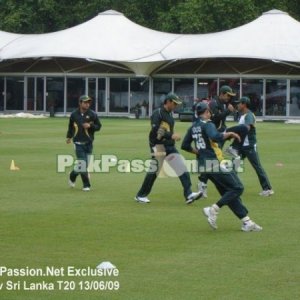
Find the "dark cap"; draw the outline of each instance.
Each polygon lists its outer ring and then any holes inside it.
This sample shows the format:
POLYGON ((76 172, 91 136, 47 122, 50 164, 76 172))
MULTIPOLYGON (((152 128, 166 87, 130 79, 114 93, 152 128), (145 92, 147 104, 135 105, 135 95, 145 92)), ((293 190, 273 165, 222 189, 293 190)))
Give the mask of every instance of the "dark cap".
POLYGON ((165 98, 165 101, 170 100, 178 105, 182 104, 182 100, 174 93, 168 93, 165 98))
POLYGON ((249 105, 250 103, 250 98, 246 96, 241 97, 238 101, 237 99, 236 103, 241 103, 249 105))
POLYGON ((81 97, 80 95, 79 101, 82 102, 92 101, 92 99, 87 95, 82 95, 81 97))
POLYGON ((220 92, 220 93, 225 94, 227 94, 231 96, 236 96, 236 93, 234 93, 231 87, 227 85, 223 85, 222 87, 221 85, 220 92))
POLYGON ((204 102, 201 102, 197 104, 196 107, 196 113, 199 115, 203 113, 207 110, 209 109, 209 108, 208 104, 204 102))

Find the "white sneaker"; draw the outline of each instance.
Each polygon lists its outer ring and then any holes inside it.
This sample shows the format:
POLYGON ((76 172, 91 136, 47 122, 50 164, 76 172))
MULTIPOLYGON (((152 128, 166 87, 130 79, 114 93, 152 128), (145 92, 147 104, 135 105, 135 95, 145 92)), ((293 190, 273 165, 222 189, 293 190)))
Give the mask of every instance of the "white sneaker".
POLYGON ((190 204, 202 197, 202 195, 203 195, 201 191, 197 191, 199 192, 192 192, 186 199, 186 204, 190 204))
POLYGON ((85 187, 81 190, 86 192, 90 191, 90 187, 85 187))
POLYGON ((225 153, 232 156, 232 157, 236 158, 240 158, 238 151, 231 146, 230 146, 224 150, 224 154, 225 153))
POLYGON ((272 190, 269 190, 269 194, 272 195, 275 193, 274 190, 270 189, 272 190))
POLYGON ((201 192, 202 192, 202 197, 206 198, 208 197, 207 192, 207 184, 206 184, 203 182, 199 181, 198 186, 198 191, 201 192))
POLYGON ((273 195, 275 193, 272 189, 270 190, 264 190, 258 194, 261 196, 265 196, 265 197, 273 195))
POLYGON ((218 211, 217 213, 216 210, 212 207, 207 207, 203 208, 203 210, 204 215, 208 218, 207 219, 209 224, 214 230, 217 229, 217 225, 216 223, 218 211))
POLYGON ((146 197, 141 197, 137 196, 134 198, 137 202, 144 203, 150 203, 150 200, 146 197))
POLYGON ((247 222, 242 225, 241 230, 245 232, 256 231, 254 232, 262 231, 263 228, 252 221, 251 220, 247 222))
POLYGON ((244 172, 244 168, 239 166, 238 168, 237 166, 236 172, 239 173, 243 173, 244 172))
POLYGON ((68 183, 71 188, 74 188, 75 186, 75 182, 73 182, 69 179, 68 183))

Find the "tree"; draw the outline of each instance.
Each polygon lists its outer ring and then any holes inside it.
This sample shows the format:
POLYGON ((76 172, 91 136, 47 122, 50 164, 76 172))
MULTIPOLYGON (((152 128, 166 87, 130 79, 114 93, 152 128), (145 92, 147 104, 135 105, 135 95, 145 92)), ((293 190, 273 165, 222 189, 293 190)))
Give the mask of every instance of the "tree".
POLYGON ((292 16, 299 19, 300 15, 300 4, 298 0, 267 0, 263 1, 257 0, 143 0, 92 0, 88 1, 82 0, 28 0, 24 1, 6 0, 0 0, 0 30, 18 33, 37 33, 52 32, 68 28, 82 23, 94 17, 99 13, 111 9, 116 10, 122 13, 131 20, 143 26, 157 30, 176 33, 204 33, 221 31, 239 26, 251 21, 258 17, 264 12, 275 8, 288 12, 292 16))
POLYGON ((72 20, 72 1, 67 1, 63 0, 59 1, 55 0, 29 0, 22 2, 11 0, 7 0, 0 3, 0 28, 5 31, 19 33, 40 33, 56 31, 65 28, 66 24, 66 20, 72 20), (68 12, 68 18, 63 18, 66 16, 66 12, 68 12))
POLYGON ((264 12, 274 9, 282 10, 289 13, 296 18, 300 16, 300 3, 296 0, 288 0, 283 2, 282 0, 267 0, 263 1, 257 0, 188 0, 184 1, 179 1, 177 5, 173 5, 168 12, 162 10, 158 16, 159 18, 157 23, 160 27, 158 30, 170 32, 183 33, 204 33, 221 31, 237 27, 245 24, 257 18, 264 12))
POLYGON ((203 0, 188 0, 178 4, 177 6, 172 8, 168 17, 164 19, 164 15, 161 15, 159 24, 161 24, 163 30, 174 32, 187 33, 204 33, 221 31, 242 25, 252 20, 257 17, 257 10, 252 0, 209 0, 211 1, 203 0))

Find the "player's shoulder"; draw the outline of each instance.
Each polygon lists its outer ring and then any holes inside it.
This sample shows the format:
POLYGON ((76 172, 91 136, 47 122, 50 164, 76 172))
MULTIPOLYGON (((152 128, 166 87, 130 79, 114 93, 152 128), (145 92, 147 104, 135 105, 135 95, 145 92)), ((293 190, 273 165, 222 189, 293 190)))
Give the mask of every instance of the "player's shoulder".
POLYGON ((200 119, 201 124, 203 124, 203 126, 215 126, 213 122, 212 123, 211 119, 206 120, 200 119))
POLYGON ((189 129, 196 128, 201 126, 200 121, 200 119, 198 118, 196 119, 192 122, 192 124, 189 128, 189 129))
POLYGON ((154 109, 153 116, 162 120, 167 121, 170 119, 170 114, 164 107, 160 107, 155 110, 154 109))
POLYGON ((256 118, 254 113, 250 110, 248 110, 248 111, 245 115, 245 119, 250 120, 256 121, 255 120, 256 118))
POLYGON ((71 112, 70 117, 73 117, 79 114, 80 114, 80 112, 78 108, 75 109, 71 112))
POLYGON ((89 115, 94 117, 98 117, 97 113, 93 110, 91 109, 89 109, 88 112, 89 115))
POLYGON ((210 128, 214 128, 215 126, 213 122, 209 119, 210 120, 206 120, 199 118, 199 121, 198 126, 202 128, 202 130, 208 129, 210 128))
POLYGON ((212 99, 208 102, 209 107, 213 107, 218 105, 218 103, 217 99, 214 98, 212 99))
POLYGON ((161 116, 161 108, 157 108, 154 110, 153 111, 151 115, 151 119, 156 118, 160 116, 161 116))
POLYGON ((212 99, 208 104, 210 109, 213 115, 214 114, 218 112, 218 111, 222 109, 220 101, 217 99, 212 99))
POLYGON ((156 115, 161 113, 162 108, 160 107, 155 109, 154 109, 152 113, 152 115, 156 115))

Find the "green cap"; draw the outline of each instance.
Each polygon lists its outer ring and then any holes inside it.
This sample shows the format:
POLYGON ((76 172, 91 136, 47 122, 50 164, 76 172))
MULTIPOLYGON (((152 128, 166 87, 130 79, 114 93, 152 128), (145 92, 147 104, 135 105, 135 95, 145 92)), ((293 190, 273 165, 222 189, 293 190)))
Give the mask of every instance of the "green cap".
POLYGON ((83 95, 81 97, 80 95, 79 101, 81 102, 85 102, 93 100, 87 95, 83 95))
POLYGON ((220 93, 225 94, 227 94, 231 96, 236 96, 236 93, 234 93, 231 87, 227 85, 223 85, 222 87, 221 85, 220 92, 220 93))
POLYGON ((165 98, 165 102, 166 100, 170 100, 172 101, 178 105, 182 104, 182 100, 174 93, 168 93, 165 98))
POLYGON ((250 103, 250 98, 246 96, 241 97, 238 101, 235 102, 237 103, 241 103, 249 105, 251 102, 250 103))
POLYGON ((201 102, 197 104, 196 107, 196 111, 198 115, 202 114, 203 113, 207 110, 209 109, 209 108, 208 104, 204 102, 201 102))

